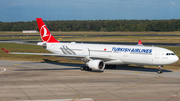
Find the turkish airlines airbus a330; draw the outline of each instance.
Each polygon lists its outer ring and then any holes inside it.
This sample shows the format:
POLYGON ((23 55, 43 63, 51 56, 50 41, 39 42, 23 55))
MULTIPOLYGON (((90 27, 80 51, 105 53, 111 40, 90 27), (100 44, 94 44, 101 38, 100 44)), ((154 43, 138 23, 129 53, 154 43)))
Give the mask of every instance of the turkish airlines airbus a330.
POLYGON ((146 65, 158 66, 159 68, 158 73, 162 73, 162 66, 167 65, 174 63, 180 59, 171 51, 167 49, 158 47, 143 46, 140 40, 138 44, 139 45, 116 45, 96 44, 89 44, 70 42, 72 43, 63 43, 56 40, 52 35, 43 21, 42 18, 36 18, 42 41, 43 42, 38 42, 37 45, 41 46, 52 53, 51 54, 47 53, 28 53, 14 52, 10 52, 2 48, 4 51, 10 54, 26 54, 35 55, 52 56, 61 57, 80 60, 85 62, 85 66, 81 67, 81 70, 103 70, 105 67, 105 65, 111 67, 115 68, 117 66, 115 65, 125 64, 146 65))

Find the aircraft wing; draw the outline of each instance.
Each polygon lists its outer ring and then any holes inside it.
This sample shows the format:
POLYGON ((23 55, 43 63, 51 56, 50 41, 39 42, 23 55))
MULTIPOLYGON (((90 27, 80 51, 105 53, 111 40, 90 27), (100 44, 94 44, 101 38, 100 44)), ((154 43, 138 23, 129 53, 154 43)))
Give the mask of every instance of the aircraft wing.
POLYGON ((63 57, 72 58, 77 59, 81 59, 79 60, 84 59, 89 59, 87 60, 94 59, 99 59, 104 61, 104 62, 113 60, 117 60, 114 58, 113 58, 102 56, 97 56, 83 55, 76 55, 64 54, 60 54, 46 53, 31 53, 17 52, 10 52, 6 50, 3 48, 2 49, 3 51, 9 54, 17 54, 32 55, 37 55, 48 56, 63 57))

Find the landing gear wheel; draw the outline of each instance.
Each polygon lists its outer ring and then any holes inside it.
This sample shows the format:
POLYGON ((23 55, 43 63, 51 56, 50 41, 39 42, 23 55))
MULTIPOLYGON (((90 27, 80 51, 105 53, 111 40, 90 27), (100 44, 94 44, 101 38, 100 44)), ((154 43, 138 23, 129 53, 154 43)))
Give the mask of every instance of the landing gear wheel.
POLYGON ((93 69, 90 69, 87 65, 85 68, 85 71, 91 71, 93 69))
POLYGON ((116 65, 106 65, 105 68, 108 69, 116 69, 116 65))
POLYGON ((116 69, 116 65, 113 65, 113 69, 116 69))
POLYGON ((85 69, 85 71, 88 71, 89 69, 90 68, 86 66, 85 69))
POLYGON ((159 66, 159 70, 157 72, 158 74, 162 74, 163 73, 162 68, 164 66, 159 66))
POLYGON ((83 71, 85 70, 86 71, 91 71, 92 69, 87 66, 83 66, 80 68, 82 72, 83 71))
POLYGON ((164 72, 162 70, 158 70, 157 72, 158 74, 162 74, 164 72))
POLYGON ((91 71, 93 70, 89 68, 88 72, 89 71, 91 71))
POLYGON ((83 66, 80 68, 82 72, 83 70, 84 72, 84 67, 83 66))

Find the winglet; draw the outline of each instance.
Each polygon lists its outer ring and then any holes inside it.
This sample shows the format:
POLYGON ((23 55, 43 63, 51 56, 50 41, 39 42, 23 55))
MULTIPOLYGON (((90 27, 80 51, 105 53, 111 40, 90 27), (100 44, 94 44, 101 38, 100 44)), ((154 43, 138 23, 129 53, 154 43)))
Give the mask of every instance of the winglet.
POLYGON ((7 53, 11 53, 3 48, 2 49, 3 51, 7 53))
POLYGON ((140 39, 138 42, 138 46, 142 46, 143 45, 140 39))

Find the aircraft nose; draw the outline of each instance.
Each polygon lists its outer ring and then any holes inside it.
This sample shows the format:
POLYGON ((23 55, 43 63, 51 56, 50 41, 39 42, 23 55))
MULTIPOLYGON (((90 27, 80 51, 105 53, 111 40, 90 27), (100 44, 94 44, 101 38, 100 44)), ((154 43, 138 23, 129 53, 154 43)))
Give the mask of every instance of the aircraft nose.
POLYGON ((179 57, 177 55, 174 60, 175 60, 175 62, 179 60, 179 57))
POLYGON ((178 56, 174 56, 172 59, 172 63, 174 63, 178 61, 179 59, 179 57, 178 56))
POLYGON ((171 64, 177 62, 179 59, 179 57, 175 55, 170 58, 168 59, 170 59, 168 63, 171 64))

